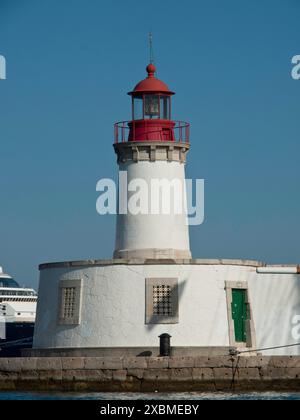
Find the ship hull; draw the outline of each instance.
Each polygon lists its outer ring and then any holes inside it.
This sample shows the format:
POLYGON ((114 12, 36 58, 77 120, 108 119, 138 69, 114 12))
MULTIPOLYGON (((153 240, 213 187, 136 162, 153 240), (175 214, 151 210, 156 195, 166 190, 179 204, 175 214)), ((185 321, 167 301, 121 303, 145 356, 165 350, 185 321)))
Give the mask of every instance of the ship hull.
POLYGON ((5 339, 0 339, 0 357, 20 357, 23 349, 27 349, 32 347, 32 343, 34 331, 34 322, 9 322, 5 324, 6 337, 5 339))

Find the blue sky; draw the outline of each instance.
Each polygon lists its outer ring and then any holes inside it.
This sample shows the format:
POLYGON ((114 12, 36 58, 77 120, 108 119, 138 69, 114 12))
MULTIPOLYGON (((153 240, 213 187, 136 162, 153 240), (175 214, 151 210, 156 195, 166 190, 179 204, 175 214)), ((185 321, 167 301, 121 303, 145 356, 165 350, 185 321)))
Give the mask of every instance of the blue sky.
POLYGON ((113 147, 113 122, 130 119, 130 101, 126 93, 145 76, 145 67, 148 61, 147 33, 152 30, 158 75, 177 93, 173 100, 174 118, 191 122, 192 148, 186 173, 192 178, 204 178, 206 182, 206 219, 202 226, 191 228, 191 243, 194 257, 203 258, 250 258, 275 263, 300 263, 299 246, 300 229, 299 160, 300 152, 299 129, 300 82, 291 78, 291 58, 300 52, 300 4, 298 0, 190 0, 184 1, 104 0, 0 0, 0 53, 7 59, 7 81, 0 80, 0 264, 22 284, 38 286, 38 264, 43 262, 93 258, 110 258, 113 252, 115 220, 113 216, 101 217, 96 213, 96 182, 103 177, 117 178, 117 170, 113 147))

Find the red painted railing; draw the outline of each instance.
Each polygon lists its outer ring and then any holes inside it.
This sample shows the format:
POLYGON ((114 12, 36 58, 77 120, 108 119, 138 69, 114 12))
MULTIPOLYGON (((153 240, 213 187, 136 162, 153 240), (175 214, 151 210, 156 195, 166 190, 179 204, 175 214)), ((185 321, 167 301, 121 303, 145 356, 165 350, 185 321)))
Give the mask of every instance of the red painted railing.
MULTIPOLYGON (((133 125, 133 129, 131 135, 133 135, 132 141, 139 141, 134 139, 134 125, 135 121, 123 121, 115 123, 114 128, 115 143, 121 143, 128 142, 130 128, 128 124, 130 123, 133 125)), ((176 124, 173 129, 175 138, 175 142, 184 143, 190 143, 190 124, 186 122, 180 121, 172 121, 176 124)), ((147 120, 145 120, 145 127, 147 124, 147 120)), ((141 121, 138 121, 139 126, 141 123, 141 121)), ((156 141, 164 141, 159 139, 156 141)))

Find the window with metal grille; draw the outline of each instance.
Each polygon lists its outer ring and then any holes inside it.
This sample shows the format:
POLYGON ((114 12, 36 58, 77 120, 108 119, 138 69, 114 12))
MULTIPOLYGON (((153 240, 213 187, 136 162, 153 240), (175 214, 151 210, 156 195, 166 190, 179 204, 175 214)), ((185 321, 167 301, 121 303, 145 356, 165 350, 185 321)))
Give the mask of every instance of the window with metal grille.
POLYGON ((166 316, 172 316, 172 305, 171 290, 171 286, 169 285, 162 285, 158 286, 153 286, 153 314, 156 315, 161 316, 159 315, 166 316))
POLYGON ((62 304, 63 318, 68 319, 73 318, 74 316, 76 299, 75 301, 76 295, 76 288, 74 287, 67 287, 69 288, 64 288, 62 289, 63 293, 63 302, 62 304))
POLYGON ((178 307, 178 278, 146 278, 146 324, 173 324, 179 322, 178 307))
POLYGON ((62 325, 76 325, 80 324, 81 308, 81 300, 82 280, 64 280, 60 282, 60 294, 59 317, 59 323, 62 325))

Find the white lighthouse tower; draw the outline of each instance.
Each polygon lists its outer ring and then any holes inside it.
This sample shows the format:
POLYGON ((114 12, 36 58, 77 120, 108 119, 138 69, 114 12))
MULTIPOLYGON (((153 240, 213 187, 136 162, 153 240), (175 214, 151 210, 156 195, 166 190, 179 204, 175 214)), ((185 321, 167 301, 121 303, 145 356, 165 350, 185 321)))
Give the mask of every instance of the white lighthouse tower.
POLYGON ((173 121, 171 117, 171 99, 174 93, 161 81, 155 77, 155 66, 151 63, 147 68, 148 77, 139 83, 130 94, 132 101, 132 121, 116 123, 114 148, 117 155, 120 174, 120 197, 114 258, 110 260, 92 260, 45 263, 40 266, 39 296, 32 355, 100 356, 159 355, 159 336, 166 334, 172 337, 172 355, 224 355, 232 347, 250 351, 256 348, 269 348, 269 354, 300 354, 300 346, 277 348, 299 342, 299 337, 294 335, 300 311, 299 288, 300 266, 267 266, 262 262, 247 260, 191 259, 186 209, 185 176, 186 157, 189 150, 189 124, 173 121))
POLYGON ((174 122, 171 118, 171 98, 174 93, 170 91, 167 85, 155 77, 156 67, 151 63, 147 68, 148 77, 137 84, 133 91, 128 94, 132 97, 132 121, 115 124, 115 143, 114 147, 118 157, 118 163, 120 171, 125 177, 125 184, 119 187, 127 190, 139 188, 139 199, 144 201, 143 205, 133 213, 127 205, 131 198, 129 194, 124 197, 124 203, 120 203, 120 211, 117 221, 116 244, 114 258, 135 259, 139 258, 154 259, 187 259, 191 258, 186 210, 185 171, 186 155, 189 149, 189 124, 182 122, 174 122))

